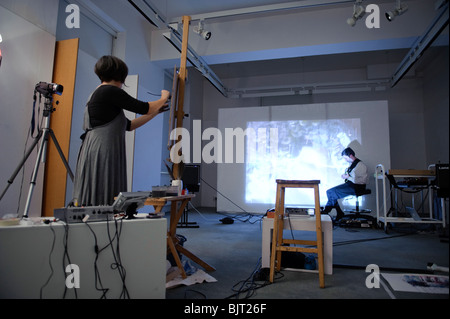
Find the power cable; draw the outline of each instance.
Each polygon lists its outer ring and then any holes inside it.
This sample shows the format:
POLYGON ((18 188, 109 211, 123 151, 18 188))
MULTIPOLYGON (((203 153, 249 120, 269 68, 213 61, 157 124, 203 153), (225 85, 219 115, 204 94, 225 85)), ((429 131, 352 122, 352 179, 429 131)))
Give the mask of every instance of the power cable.
MULTIPOLYGON (((129 293, 125 283, 126 275, 126 271, 123 265, 121 260, 120 249, 120 238, 122 227, 123 219, 120 219, 120 225, 118 225, 118 222, 115 218, 114 222, 115 226, 115 231, 116 245, 114 250, 113 244, 110 245, 114 260, 114 263, 110 265, 112 269, 116 269, 118 272, 122 282, 122 291, 120 295, 120 299, 130 299, 129 293)), ((112 240, 109 227, 109 222, 107 219, 107 228, 108 238, 112 244, 113 238, 112 240)))
POLYGON ((218 213, 237 220, 243 222, 248 222, 252 224, 262 220, 263 216, 259 214, 255 214, 248 212, 243 208, 238 205, 229 198, 203 179, 204 178, 200 178, 201 182, 202 181, 212 189, 218 193, 220 195, 226 199, 241 210, 242 210, 243 213, 230 214, 221 212, 216 212, 218 213), (252 218, 257 218, 257 220, 255 221, 251 221, 252 218))
POLYGON ((40 299, 43 299, 43 291, 44 289, 48 284, 53 276, 54 272, 54 271, 51 260, 52 254, 53 253, 56 240, 56 234, 50 222, 49 226, 51 230, 53 235, 53 239, 50 251, 48 260, 49 264, 50 270, 51 271, 49 276, 44 284, 40 289, 40 299))
POLYGON ((87 222, 88 221, 84 221, 84 222, 89 229, 93 235, 94 239, 94 250, 95 254, 94 265, 94 273, 95 287, 97 291, 101 291, 102 293, 100 299, 106 299, 106 294, 109 290, 109 288, 104 288, 101 279, 98 266, 97 264, 100 252, 104 250, 107 247, 113 243, 109 242, 104 248, 100 249, 99 250, 98 244, 97 237, 95 233, 91 227, 87 222))

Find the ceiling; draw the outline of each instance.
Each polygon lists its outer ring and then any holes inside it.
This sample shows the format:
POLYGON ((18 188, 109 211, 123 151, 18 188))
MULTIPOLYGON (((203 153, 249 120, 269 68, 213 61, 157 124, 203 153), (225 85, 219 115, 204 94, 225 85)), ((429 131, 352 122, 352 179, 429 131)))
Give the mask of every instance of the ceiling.
MULTIPOLYGON (((404 49, 357 52, 294 58, 274 59, 261 59, 257 61, 249 61, 209 65, 219 78, 247 77, 279 74, 298 73, 298 67, 293 69, 293 65, 301 65, 301 72, 313 72, 346 69, 364 68, 370 65, 387 63, 399 65, 410 49, 404 49)), ((320 10, 326 7, 335 6, 353 7, 354 0, 298 0, 294 1, 258 0, 197 0, 193 1, 185 0, 146 0, 154 8, 158 10, 160 15, 164 17, 167 23, 181 20, 181 16, 188 15, 193 19, 231 19, 245 14, 250 15, 264 14, 266 12, 301 9, 320 10)), ((373 3, 395 3, 395 0, 372 0, 373 3)), ((421 68, 425 60, 429 60, 433 58, 422 59, 413 67, 421 68)), ((435 54, 427 52, 427 55, 435 54)), ((434 52, 437 50, 428 50, 434 52)))
POLYGON ((240 9, 250 9, 246 11, 251 11, 255 12, 265 8, 257 8, 265 5, 267 9, 274 8, 269 6, 274 5, 281 7, 280 4, 286 4, 290 7, 303 6, 307 4, 316 3, 334 2, 339 3, 352 2, 352 0, 328 1, 324 1, 318 0, 314 1, 304 0, 284 0, 280 1, 272 0, 192 0, 149 0, 167 19, 170 22, 184 15, 194 16, 206 14, 212 15, 217 13, 224 14, 228 11, 240 9))

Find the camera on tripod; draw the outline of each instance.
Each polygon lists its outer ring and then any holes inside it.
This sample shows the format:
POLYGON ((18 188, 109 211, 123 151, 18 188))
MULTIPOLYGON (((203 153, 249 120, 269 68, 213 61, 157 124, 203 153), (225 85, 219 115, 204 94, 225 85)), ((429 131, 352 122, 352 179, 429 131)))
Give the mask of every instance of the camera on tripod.
POLYGON ((63 90, 63 86, 53 83, 40 82, 35 86, 34 93, 33 113, 31 126, 31 133, 33 134, 35 122, 34 119, 34 113, 37 93, 39 93, 45 97, 45 107, 43 111, 43 126, 39 128, 39 133, 34 139, 32 144, 25 153, 24 157, 8 181, 5 189, 0 195, 0 202, 7 191, 33 151, 35 147, 38 147, 39 141, 41 141, 36 161, 30 183, 29 191, 23 215, 23 218, 28 218, 28 213, 30 208, 32 196, 36 182, 39 167, 40 167, 39 163, 44 162, 49 138, 51 138, 72 181, 73 181, 74 176, 54 133, 50 126, 50 115, 55 110, 52 106, 53 94, 62 95, 63 90))
POLYGON ((63 90, 63 86, 58 84, 52 83, 42 82, 40 82, 36 84, 35 88, 35 92, 38 92, 46 97, 49 97, 54 94, 61 95, 62 95, 63 90))

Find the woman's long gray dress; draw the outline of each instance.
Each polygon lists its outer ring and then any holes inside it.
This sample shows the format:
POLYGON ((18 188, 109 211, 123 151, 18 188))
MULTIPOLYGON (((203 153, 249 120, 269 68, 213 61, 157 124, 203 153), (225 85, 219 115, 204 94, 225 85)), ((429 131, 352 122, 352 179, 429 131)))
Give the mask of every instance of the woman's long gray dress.
POLYGON ((86 132, 78 157, 76 173, 74 180, 73 202, 74 206, 87 206, 112 205, 115 197, 122 191, 127 191, 126 153, 125 146, 125 135, 127 123, 123 110, 110 122, 104 125, 91 128, 88 109, 87 105, 84 114, 84 122, 83 127, 86 132))

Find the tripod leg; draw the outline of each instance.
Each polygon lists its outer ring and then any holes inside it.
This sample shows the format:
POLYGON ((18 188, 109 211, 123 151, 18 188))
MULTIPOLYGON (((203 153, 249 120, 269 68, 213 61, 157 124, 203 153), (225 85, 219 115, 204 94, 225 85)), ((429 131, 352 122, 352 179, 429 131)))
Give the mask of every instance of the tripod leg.
POLYGON ((71 170, 67 160, 64 155, 59 144, 55 135, 53 131, 49 129, 49 133, 56 147, 61 158, 72 181, 74 180, 74 176, 71 170))
POLYGON ((38 154, 35 165, 30 183, 30 186, 28 195, 24 211, 23 218, 27 218, 30 207, 32 196, 36 182, 38 172, 40 163, 43 155, 43 152, 46 148, 48 140, 48 130, 44 130, 43 132, 44 132, 42 136, 41 135, 42 141, 42 142, 39 149, 38 154))
POLYGON ((1 201, 7 191, 12 183, 13 183, 16 177, 31 154, 42 136, 42 134, 39 134, 34 140, 32 144, 27 151, 24 157, 11 176, 8 181, 8 185, 2 193, 0 197, 0 201, 1 201))

